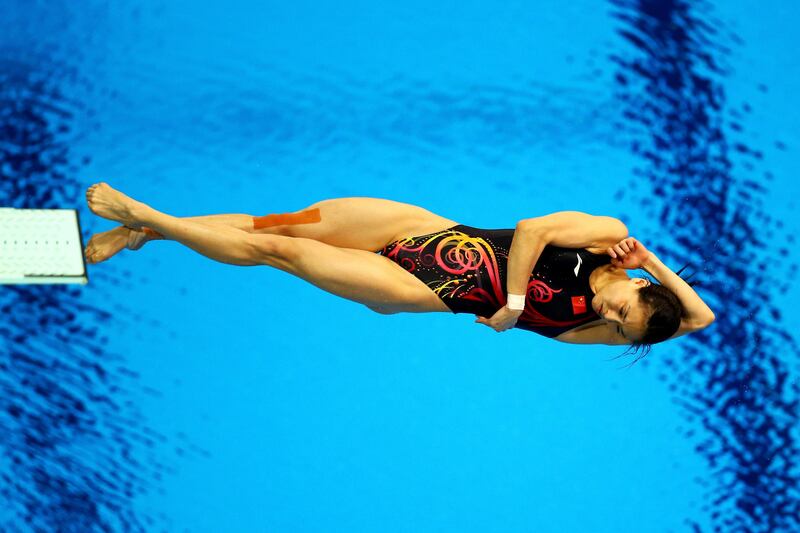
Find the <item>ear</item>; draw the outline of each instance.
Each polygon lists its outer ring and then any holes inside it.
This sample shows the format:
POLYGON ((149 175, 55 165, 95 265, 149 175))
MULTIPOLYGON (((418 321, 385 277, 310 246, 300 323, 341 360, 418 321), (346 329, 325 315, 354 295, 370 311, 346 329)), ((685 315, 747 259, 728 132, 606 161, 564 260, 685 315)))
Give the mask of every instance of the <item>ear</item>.
POLYGON ((634 282, 639 286, 642 287, 649 286, 651 283, 649 279, 643 278, 633 278, 634 282))

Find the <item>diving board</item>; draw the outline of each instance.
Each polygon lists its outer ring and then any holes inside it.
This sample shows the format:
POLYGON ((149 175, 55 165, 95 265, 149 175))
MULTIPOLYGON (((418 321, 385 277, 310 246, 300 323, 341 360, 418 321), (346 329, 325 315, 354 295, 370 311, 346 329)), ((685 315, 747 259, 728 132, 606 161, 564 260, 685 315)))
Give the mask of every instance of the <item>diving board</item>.
POLYGON ((83 245, 77 209, 34 209, 0 208, 0 284, 88 284, 88 277, 83 252, 83 245))

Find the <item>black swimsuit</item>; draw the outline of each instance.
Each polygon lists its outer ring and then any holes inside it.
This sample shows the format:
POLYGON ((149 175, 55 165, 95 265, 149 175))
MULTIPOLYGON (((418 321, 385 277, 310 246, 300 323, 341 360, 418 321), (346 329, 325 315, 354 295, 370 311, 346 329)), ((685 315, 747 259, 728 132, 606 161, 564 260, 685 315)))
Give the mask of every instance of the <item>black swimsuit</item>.
MULTIPOLYGON (((404 238, 389 244, 377 252, 394 261, 421 280, 455 313, 469 313, 489 318, 506 303, 506 276, 508 255, 515 229, 486 230, 463 225, 457 225, 448 229, 420 236, 404 238)), ((594 295, 588 283, 589 276, 596 267, 610 263, 610 256, 594 254, 584 249, 573 249, 546 245, 534 267, 527 287, 525 309, 514 327, 535 332, 548 337, 555 337, 566 331, 601 318, 591 307, 591 300, 594 295)))

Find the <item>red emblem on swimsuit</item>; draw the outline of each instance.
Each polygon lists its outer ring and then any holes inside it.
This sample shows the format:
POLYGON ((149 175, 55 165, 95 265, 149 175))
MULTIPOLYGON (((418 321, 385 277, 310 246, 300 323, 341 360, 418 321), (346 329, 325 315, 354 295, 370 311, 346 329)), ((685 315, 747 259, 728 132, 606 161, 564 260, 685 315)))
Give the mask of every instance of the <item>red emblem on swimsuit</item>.
POLYGON ((584 296, 574 296, 571 298, 573 314, 575 315, 582 314, 587 312, 586 304, 586 300, 584 296))

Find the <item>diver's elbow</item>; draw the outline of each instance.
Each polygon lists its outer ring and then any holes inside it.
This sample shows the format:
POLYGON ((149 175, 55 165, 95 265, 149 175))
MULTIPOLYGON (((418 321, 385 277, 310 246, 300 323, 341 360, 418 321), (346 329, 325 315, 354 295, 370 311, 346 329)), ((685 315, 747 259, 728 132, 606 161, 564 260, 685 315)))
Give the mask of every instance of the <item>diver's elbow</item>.
POLYGON ((698 329, 703 329, 711 325, 715 320, 715 316, 712 314, 711 316, 705 319, 699 323, 699 325, 698 329))

